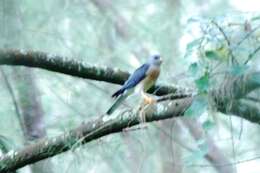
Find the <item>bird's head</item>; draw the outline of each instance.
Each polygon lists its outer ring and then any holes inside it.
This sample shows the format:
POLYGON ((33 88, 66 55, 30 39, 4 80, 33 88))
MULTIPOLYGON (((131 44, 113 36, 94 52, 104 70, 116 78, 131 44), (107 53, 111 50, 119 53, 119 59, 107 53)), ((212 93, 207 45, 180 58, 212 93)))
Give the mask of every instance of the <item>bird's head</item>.
POLYGON ((156 54, 152 55, 149 59, 149 64, 156 65, 156 66, 160 66, 162 62, 162 60, 159 54, 156 54))

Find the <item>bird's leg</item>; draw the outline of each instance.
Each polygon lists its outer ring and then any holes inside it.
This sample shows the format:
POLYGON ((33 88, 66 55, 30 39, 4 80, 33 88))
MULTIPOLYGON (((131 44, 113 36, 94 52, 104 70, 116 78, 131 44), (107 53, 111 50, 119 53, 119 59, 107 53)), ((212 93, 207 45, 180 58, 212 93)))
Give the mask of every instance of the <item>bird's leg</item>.
POLYGON ((145 110, 145 106, 143 107, 141 107, 139 114, 141 124, 145 123, 146 119, 145 110))
POLYGON ((150 94, 146 94, 146 93, 142 91, 141 93, 144 100, 144 104, 146 105, 151 104, 153 104, 157 102, 156 99, 151 96, 148 95, 150 94))
POLYGON ((145 122, 145 113, 146 115, 145 110, 147 105, 144 101, 143 99, 142 99, 139 105, 138 109, 137 113, 138 111, 140 125, 142 126, 145 122))
POLYGON ((147 122, 146 121, 146 113, 145 111, 147 107, 151 104, 156 103, 156 100, 152 97, 142 91, 141 93, 142 97, 143 98, 138 111, 139 111, 140 122, 143 123, 147 122))
POLYGON ((143 91, 139 92, 141 93, 141 98, 142 96, 141 103, 139 105, 138 110, 138 112, 137 110, 139 117, 141 125, 142 124, 146 122, 146 111, 145 111, 149 105, 153 104, 157 102, 156 99, 151 96, 143 91))

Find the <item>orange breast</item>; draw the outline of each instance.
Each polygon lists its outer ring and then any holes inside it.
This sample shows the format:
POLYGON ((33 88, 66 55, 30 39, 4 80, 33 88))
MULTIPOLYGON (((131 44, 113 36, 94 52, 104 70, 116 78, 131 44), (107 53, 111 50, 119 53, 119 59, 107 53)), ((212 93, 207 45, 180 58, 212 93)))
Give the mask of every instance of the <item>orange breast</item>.
POLYGON ((157 69, 152 69, 152 70, 148 72, 147 77, 151 80, 157 80, 158 77, 160 73, 161 72, 157 69))
POLYGON ((144 79, 142 83, 143 83, 143 90, 146 91, 152 87, 155 83, 160 73, 160 70, 157 68, 151 68, 147 73, 147 77, 144 79))

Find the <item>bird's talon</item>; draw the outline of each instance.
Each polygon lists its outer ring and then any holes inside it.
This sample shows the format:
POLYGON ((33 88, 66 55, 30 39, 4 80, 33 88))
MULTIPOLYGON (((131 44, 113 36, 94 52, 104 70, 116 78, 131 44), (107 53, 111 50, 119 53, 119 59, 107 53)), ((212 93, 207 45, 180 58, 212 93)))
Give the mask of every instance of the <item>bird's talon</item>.
POLYGON ((147 96, 144 98, 144 102, 147 104, 153 104, 157 102, 156 99, 155 99, 151 97, 147 96))

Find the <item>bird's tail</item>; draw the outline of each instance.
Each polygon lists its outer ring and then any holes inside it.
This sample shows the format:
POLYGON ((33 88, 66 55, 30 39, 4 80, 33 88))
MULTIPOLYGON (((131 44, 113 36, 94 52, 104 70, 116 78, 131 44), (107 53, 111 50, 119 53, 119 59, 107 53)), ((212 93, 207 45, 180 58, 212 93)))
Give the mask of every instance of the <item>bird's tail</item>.
POLYGON ((123 95, 125 94, 121 95, 120 95, 115 102, 108 110, 106 113, 107 115, 111 115, 119 106, 124 100, 127 96, 128 95, 123 95))
POLYGON ((125 91, 125 90, 126 89, 122 88, 120 89, 113 94, 112 97, 117 97, 125 91))

